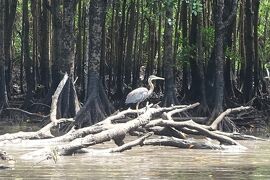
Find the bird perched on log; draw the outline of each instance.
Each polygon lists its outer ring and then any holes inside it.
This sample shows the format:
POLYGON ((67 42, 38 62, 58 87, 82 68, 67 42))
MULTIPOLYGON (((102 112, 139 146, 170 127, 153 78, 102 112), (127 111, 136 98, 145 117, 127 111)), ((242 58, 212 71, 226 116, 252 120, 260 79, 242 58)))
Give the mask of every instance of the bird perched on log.
POLYGON ((153 92, 154 90, 154 86, 152 82, 154 80, 163 80, 165 79, 154 75, 150 75, 148 79, 148 83, 150 87, 149 91, 147 88, 143 87, 138 88, 130 92, 127 96, 125 103, 128 104, 132 103, 136 103, 136 110, 138 111, 139 104, 149 97, 153 92))

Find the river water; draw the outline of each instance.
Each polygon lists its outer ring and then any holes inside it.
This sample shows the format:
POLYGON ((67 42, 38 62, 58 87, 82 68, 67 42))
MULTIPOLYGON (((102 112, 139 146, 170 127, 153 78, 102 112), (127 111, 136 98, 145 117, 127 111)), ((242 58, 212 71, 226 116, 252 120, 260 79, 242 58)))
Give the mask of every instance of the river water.
MULTIPOLYGON (((77 154, 73 156, 59 157, 56 163, 52 160, 46 160, 41 162, 38 160, 27 160, 20 157, 25 154, 49 145, 48 144, 35 146, 23 145, 13 145, 0 147, 0 149, 4 150, 14 157, 15 163, 9 165, 13 168, 0 170, 0 179, 92 179, 152 179, 212 179, 270 179, 270 141, 238 141, 248 149, 246 150, 229 150, 224 151, 218 150, 202 150, 182 149, 170 147, 154 146, 135 147, 131 150, 120 153, 100 153, 100 151, 93 151, 93 153, 83 154, 77 154)), ((98 149, 116 147, 111 141, 107 143, 101 144, 91 147, 98 149)), ((0 132, 9 131, 17 132, 19 130, 26 130, 22 127, 12 129, 8 127, 1 126, 0 132)), ((129 136, 128 140, 133 139, 129 136)), ((37 129, 40 127, 34 127, 37 129)))
MULTIPOLYGON (((120 153, 108 154, 110 153, 97 153, 81 154, 59 158, 56 163, 52 160, 48 160, 41 162, 37 162, 34 160, 25 160, 20 157, 22 155, 40 148, 41 147, 12 146, 0 147, 13 155, 16 161, 11 169, 4 170, 0 170, 0 179, 270 179, 270 141, 240 141, 240 143, 249 149, 242 151, 199 150, 183 149, 157 146, 157 147, 150 146, 136 147, 131 150, 120 153)), ((98 145, 97 149, 112 146, 113 142, 98 145)))

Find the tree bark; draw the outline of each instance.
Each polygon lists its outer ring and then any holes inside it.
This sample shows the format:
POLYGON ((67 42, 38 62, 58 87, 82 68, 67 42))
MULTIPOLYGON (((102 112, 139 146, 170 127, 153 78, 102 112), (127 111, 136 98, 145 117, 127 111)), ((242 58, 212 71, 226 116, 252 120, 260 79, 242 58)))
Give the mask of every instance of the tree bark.
MULTIPOLYGON (((182 1, 181 14, 181 20, 182 34, 182 38, 183 40, 182 45, 183 49, 185 49, 187 48, 188 36, 188 17, 187 10, 188 8, 187 3, 186 1, 182 1)), ((180 92, 180 94, 183 98, 188 92, 188 79, 187 64, 186 59, 181 59, 182 63, 182 86, 180 92)))
POLYGON ((162 105, 165 106, 170 106, 173 104, 178 104, 178 100, 176 96, 175 83, 173 69, 174 71, 173 51, 172 36, 173 38, 173 26, 171 20, 172 22, 173 16, 173 6, 169 2, 166 8, 166 16, 164 38, 164 45, 163 43, 164 49, 164 54, 163 59, 164 63, 165 83, 165 92, 164 96, 162 100, 162 105))
POLYGON ((61 41, 62 39, 61 46, 61 58, 60 71, 62 71, 62 73, 68 73, 70 77, 74 77, 74 72, 75 48, 75 39, 74 24, 75 12, 76 4, 76 0, 64 0, 63 3, 63 26, 61 35, 61 41))
POLYGON ((33 71, 34 69, 31 57, 30 56, 29 31, 29 18, 28 11, 29 13, 28 6, 28 0, 23 0, 23 26, 24 30, 23 37, 23 52, 24 66, 26 78, 26 85, 27 89, 26 96, 23 106, 24 109, 26 109, 30 107, 31 103, 34 93, 35 88, 34 75, 33 71))
MULTIPOLYGON (((235 96, 234 92, 232 76, 232 58, 229 56, 225 57, 224 77, 224 81, 225 93, 228 97, 228 98, 233 97, 235 96)), ((235 28, 236 22, 236 15, 231 24, 230 24, 226 30, 224 38, 224 49, 228 51, 228 52, 232 52, 233 50, 233 32, 236 27, 235 28)), ((232 10, 232 1, 230 0, 226 1, 225 0, 224 13, 223 18, 226 19, 230 14, 232 10)))
POLYGON ((224 47, 224 39, 225 31, 232 22, 232 21, 236 14, 237 6, 237 1, 233 0, 233 6, 232 4, 233 9, 230 14, 225 20, 223 19, 224 7, 224 0, 218 0, 216 5, 215 14, 215 43, 214 47, 215 67, 216 67, 215 74, 215 102, 214 107, 210 120, 211 120, 217 116, 217 115, 223 111, 224 99, 224 47))
MULTIPOLYGON (((124 64, 125 44, 125 31, 126 13, 126 5, 127 1, 125 0, 123 0, 122 5, 122 13, 120 29, 118 42, 118 46, 117 69, 117 77, 116 88, 117 86, 116 93, 116 97, 120 99, 122 99, 123 93, 123 73, 122 75, 124 68, 124 64)), ((120 104, 122 103, 124 102, 120 102, 120 104)))
MULTIPOLYGON (((60 7, 61 3, 60 1, 52 1, 52 27, 53 31, 52 50, 53 57, 52 60, 52 83, 51 88, 53 93, 61 79, 60 69, 61 59, 61 34, 62 24, 62 20, 61 16, 62 16, 60 7)), ((52 93, 50 93, 49 97, 51 97, 52 93)))
POLYGON ((94 0, 90 2, 89 13, 89 24, 92 24, 89 28, 89 57, 88 61, 89 63, 88 86, 88 95, 87 100, 84 106, 78 113, 75 118, 76 124, 79 127, 83 127, 91 125, 96 123, 100 121, 105 117, 112 113, 113 109, 112 105, 110 103, 106 94, 103 86, 99 78, 101 56, 102 36, 102 27, 103 27, 106 15, 106 2, 102 0, 94 0))
POLYGON ((5 15, 4 38, 4 47, 5 59, 6 73, 6 88, 9 95, 10 97, 11 89, 12 71, 12 64, 13 66, 12 59, 11 46, 12 40, 13 24, 14 26, 16 12, 17 4, 17 0, 13 0, 11 1, 5 0, 5 15))
POLYGON ((135 16, 135 4, 134 0, 131 3, 130 8, 129 23, 127 31, 127 48, 125 64, 125 83, 128 87, 130 85, 131 81, 132 64, 133 60, 132 56, 134 40, 135 28, 136 23, 135 16))
POLYGON ((42 0, 42 7, 40 29, 41 38, 40 47, 41 45, 40 54, 40 76, 41 80, 40 81, 41 83, 44 87, 44 92, 45 94, 49 92, 48 91, 50 87, 50 82, 51 76, 49 58, 49 40, 48 15, 48 11, 46 5, 46 0, 42 0))
POLYGON ((262 77, 261 68, 261 61, 259 55, 258 47, 259 43, 258 31, 259 19, 259 15, 260 1, 258 0, 253 0, 254 16, 253 27, 254 25, 254 91, 255 95, 260 95, 260 84, 262 77))
POLYGON ((78 4, 78 23, 77 21, 78 30, 76 44, 76 51, 75 58, 76 62, 75 65, 76 73, 75 73, 78 79, 77 78, 76 84, 80 87, 82 87, 83 73, 83 66, 82 49, 82 35, 84 30, 83 23, 83 14, 82 10, 83 6, 82 1, 79 1, 78 4))
POLYGON ((254 64, 255 55, 254 46, 254 24, 253 26, 254 20, 254 13, 252 5, 252 0, 246 0, 245 9, 245 22, 244 29, 245 49, 245 55, 246 59, 245 70, 245 75, 243 91, 245 99, 245 102, 247 102, 252 98, 252 94, 254 89, 253 86, 253 82, 254 82, 253 78, 254 72, 253 74, 254 64))
POLYGON ((4 6, 5 4, 4 0, 0 0, 0 36, 0 111, 2 111, 2 109, 8 106, 8 102, 6 86, 5 69, 5 62, 4 45, 4 25, 5 27, 4 20, 4 13, 5 15, 4 6))
POLYGON ((203 18, 202 13, 198 12, 200 13, 197 16, 197 26, 196 45, 197 52, 196 55, 196 60, 198 73, 199 81, 197 82, 201 82, 197 84, 199 84, 199 100, 198 100, 200 103, 199 113, 201 116, 201 114, 205 115, 209 113, 209 110, 206 98, 206 94, 205 77, 204 65, 205 65, 204 61, 203 44, 203 28, 203 18))

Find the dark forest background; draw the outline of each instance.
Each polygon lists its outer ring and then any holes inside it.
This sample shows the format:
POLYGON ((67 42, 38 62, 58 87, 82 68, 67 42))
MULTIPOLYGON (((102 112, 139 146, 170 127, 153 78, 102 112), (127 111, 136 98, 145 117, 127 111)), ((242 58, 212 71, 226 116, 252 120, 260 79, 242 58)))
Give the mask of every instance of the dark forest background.
POLYGON ((184 103, 200 102, 200 106, 195 113, 200 116, 208 116, 211 120, 228 107, 234 107, 242 105, 250 105, 259 110, 267 111, 269 107, 267 68, 270 54, 269 20, 270 4, 269 0, 137 0, 0 0, 0 109, 14 107, 37 113, 49 113, 52 95, 65 73, 69 74, 69 80, 62 93, 58 104, 59 108, 57 113, 57 117, 74 117, 79 126, 92 125, 120 108, 126 108, 124 103, 126 95, 133 89, 143 85, 147 86, 147 78, 153 74, 165 78, 165 82, 157 82, 154 94, 151 101, 156 102, 161 101, 160 105, 165 106, 184 103))

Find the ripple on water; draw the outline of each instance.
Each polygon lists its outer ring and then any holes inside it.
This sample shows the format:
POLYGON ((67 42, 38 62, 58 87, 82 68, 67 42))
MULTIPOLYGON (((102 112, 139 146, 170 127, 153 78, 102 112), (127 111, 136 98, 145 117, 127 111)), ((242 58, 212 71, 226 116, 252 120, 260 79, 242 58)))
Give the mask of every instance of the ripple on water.
MULTIPOLYGON (((146 146, 144 147, 136 147, 129 151, 114 154, 93 152, 88 154, 79 154, 74 156, 64 157, 60 157, 56 164, 51 160, 38 163, 32 161, 18 158, 24 154, 32 151, 35 149, 25 147, 21 148, 11 147, 13 148, 5 147, 3 148, 15 157, 16 161, 13 169, 5 170, 0 170, 0 179, 14 179, 18 178, 31 179, 87 179, 104 179, 105 177, 109 179, 199 179, 270 179, 270 173, 269 169, 270 165, 270 142, 266 141, 241 141, 240 143, 249 148, 244 151, 230 151, 208 150, 196 150, 146 146)), ((97 147, 111 147, 113 143, 106 143, 97 147)))

